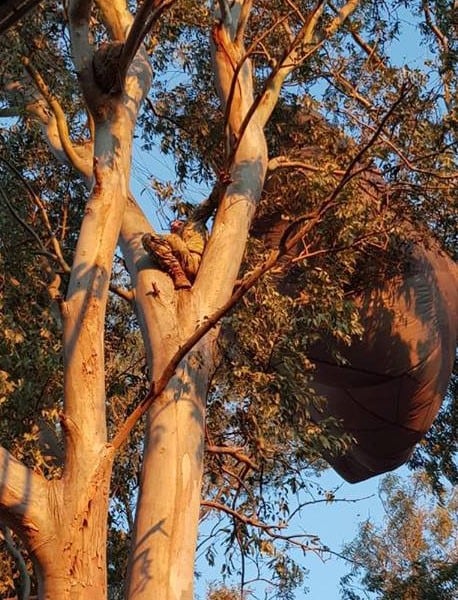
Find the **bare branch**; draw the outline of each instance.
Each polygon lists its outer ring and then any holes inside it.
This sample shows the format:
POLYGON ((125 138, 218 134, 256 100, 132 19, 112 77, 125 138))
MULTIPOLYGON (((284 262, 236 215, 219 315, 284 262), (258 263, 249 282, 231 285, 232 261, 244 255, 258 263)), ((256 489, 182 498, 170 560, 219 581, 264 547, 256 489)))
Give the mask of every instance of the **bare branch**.
POLYGON ((374 129, 372 135, 368 141, 356 154, 346 169, 347 170, 331 195, 330 201, 333 201, 343 188, 357 173, 354 169, 361 161, 363 157, 367 152, 369 148, 373 146, 382 133, 386 123, 397 108, 405 99, 409 90, 409 86, 405 83, 401 89, 399 96, 386 113, 380 120, 379 124, 374 129))
POLYGON ((223 446, 207 445, 206 448, 207 451, 213 454, 219 454, 228 455, 233 457, 239 462, 241 462, 251 467, 255 471, 259 470, 259 466, 253 461, 247 455, 243 453, 243 448, 227 446, 223 446))
POLYGON ((220 10, 221 22, 220 24, 226 28, 230 32, 233 28, 233 22, 231 10, 228 0, 218 0, 219 10, 220 10))
MULTIPOLYGON (((20 94, 21 98, 17 105, 10 107, 11 116, 21 116, 25 114, 37 121, 52 153, 59 162, 75 167, 71 162, 68 154, 63 147, 61 132, 66 129, 66 120, 62 110, 63 120, 59 117, 59 124, 52 108, 38 88, 32 77, 24 70, 19 79, 8 83, 6 87, 7 92, 13 96, 20 94)), ((92 144, 86 141, 81 144, 73 145, 74 151, 81 162, 77 165, 82 168, 80 173, 88 186, 92 179, 92 144)), ((52 97, 51 91, 48 96, 52 97)), ((93 136, 91 132, 91 141, 93 136)))
POLYGON ((60 140, 64 151, 71 165, 86 177, 88 176, 88 162, 84 160, 77 154, 71 141, 65 114, 58 100, 52 93, 41 75, 32 65, 28 57, 23 56, 21 61, 34 83, 38 91, 43 97, 52 111, 55 117, 60 140))
MULTIPOLYGON (((450 50, 449 38, 445 35, 434 21, 427 0, 422 0, 422 6, 425 17, 426 24, 430 29, 437 40, 443 54, 447 54, 450 50)), ((444 99, 448 109, 451 110, 452 94, 450 87, 450 83, 451 75, 449 70, 445 69, 443 70, 439 70, 442 80, 444 88, 444 99)))
POLYGON ((366 240, 374 237, 374 235, 388 234, 392 231, 392 227, 380 230, 371 231, 354 239, 349 243, 338 246, 332 246, 316 250, 312 250, 306 249, 293 258, 291 259, 291 263, 296 263, 305 260, 309 260, 317 256, 324 255, 337 254, 347 250, 356 248, 366 240))
MULTIPOLYGON (((236 493, 233 498, 233 502, 235 502, 241 490, 243 489, 252 502, 256 502, 253 492, 245 481, 244 479, 246 476, 248 470, 246 466, 239 469, 239 473, 234 472, 222 463, 220 466, 221 472, 227 476, 226 480, 231 488, 234 488, 234 480, 237 482, 238 486, 236 493)), ((224 493, 224 489, 225 488, 221 487, 214 499, 221 498, 224 493)))
POLYGON ((256 99, 253 112, 262 104, 263 107, 261 119, 264 125, 269 118, 272 111, 277 101, 283 82, 288 75, 303 62, 313 54, 322 46, 324 39, 316 41, 314 38, 316 28, 325 6, 327 0, 321 0, 316 4, 314 8, 305 20, 300 30, 293 38, 288 49, 283 53, 283 57, 274 68, 265 82, 262 91, 256 99), (302 50, 306 48, 305 52, 302 50))

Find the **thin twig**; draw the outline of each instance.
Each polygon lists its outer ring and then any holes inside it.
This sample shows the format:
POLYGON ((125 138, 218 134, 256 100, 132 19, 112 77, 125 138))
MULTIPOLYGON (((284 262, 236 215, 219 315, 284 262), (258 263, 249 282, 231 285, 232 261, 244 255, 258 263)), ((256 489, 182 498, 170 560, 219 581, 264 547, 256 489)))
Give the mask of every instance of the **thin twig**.
POLYGON ((2 187, 0 187, 0 194, 3 200, 14 219, 19 223, 21 227, 27 231, 34 239, 39 246, 42 254, 55 258, 55 257, 48 252, 47 251, 39 236, 29 224, 21 218, 17 212, 12 205, 2 187))
MULTIPOLYGON (((410 160, 404 154, 390 139, 381 133, 379 138, 396 153, 401 160, 410 171, 434 177, 440 180, 449 181, 454 180, 458 178, 458 171, 449 175, 439 173, 418 167, 410 160)), ((375 132, 379 129, 367 123, 363 123, 358 119, 352 117, 354 121, 372 131, 375 132)), ((417 158, 416 161, 424 160, 432 157, 435 155, 428 154, 428 155, 417 158)))
POLYGON ((283 524, 270 525, 265 523, 261 521, 255 517, 250 517, 239 512, 227 506, 227 505, 209 500, 201 500, 201 506, 202 506, 224 512, 235 518, 237 520, 247 525, 250 525, 259 528, 263 530, 278 530, 283 529, 287 526, 283 524))
POLYGON ((255 471, 260 470, 257 464, 245 454, 243 452, 243 448, 238 447, 224 446, 207 445, 206 448, 207 451, 213 454, 221 454, 233 456, 238 462, 242 462, 251 467, 255 471))
MULTIPOLYGON (((60 266, 64 272, 69 273, 71 268, 65 260, 63 255, 61 246, 57 238, 52 229, 48 214, 43 202, 35 192, 29 183, 11 161, 0 155, 0 161, 4 163, 19 180, 23 184, 34 204, 36 205, 40 212, 43 223, 49 234, 55 254, 60 266)), ((44 246, 40 241, 41 246, 44 248, 44 246)))

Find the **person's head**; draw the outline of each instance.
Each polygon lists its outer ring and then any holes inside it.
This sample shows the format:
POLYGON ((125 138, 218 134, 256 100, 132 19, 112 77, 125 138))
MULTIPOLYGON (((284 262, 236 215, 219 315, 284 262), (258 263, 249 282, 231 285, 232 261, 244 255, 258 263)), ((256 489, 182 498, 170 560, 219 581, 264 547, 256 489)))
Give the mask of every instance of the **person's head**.
POLYGON ((185 222, 181 220, 177 219, 176 219, 172 221, 170 225, 170 229, 171 233, 180 234, 181 234, 182 231, 185 224, 185 222))

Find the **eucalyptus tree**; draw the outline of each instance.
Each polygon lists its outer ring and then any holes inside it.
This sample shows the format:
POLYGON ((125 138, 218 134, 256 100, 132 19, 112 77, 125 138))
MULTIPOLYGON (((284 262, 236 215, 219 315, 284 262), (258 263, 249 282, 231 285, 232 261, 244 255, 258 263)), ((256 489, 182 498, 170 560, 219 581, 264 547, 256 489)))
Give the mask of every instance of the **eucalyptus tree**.
MULTIPOLYGON (((221 510, 234 521, 225 542, 243 556, 258 553, 267 557, 286 597, 301 579, 296 565, 288 570, 289 558, 275 549, 272 540, 306 550, 312 542, 282 535, 283 523, 276 521, 275 506, 288 516, 287 493, 304 487, 303 470, 319 463, 323 447, 331 456, 350 442, 329 423, 313 424, 305 397, 315 401, 303 348, 325 329, 344 342, 362 331, 354 306, 346 301, 347 284, 358 269, 358 259, 378 247, 410 205, 450 241, 452 227, 449 201, 456 197, 454 135, 446 126, 454 120, 454 60, 445 61, 437 90, 422 73, 388 66, 384 48, 396 35, 397 20, 387 24, 373 2, 286 2, 146 0, 137 7, 123 0, 70 0, 63 8, 51 1, 2 38, 2 116, 11 118, 2 132, 2 172, 9 174, 3 202, 16 226, 36 250, 14 256, 11 235, 3 251, 9 271, 14 260, 23 261, 31 288, 47 292, 51 306, 21 294, 22 281, 13 275, 5 279, 9 310, 31 303, 43 327, 24 315, 22 322, 32 336, 55 341, 52 355, 41 348, 25 368, 30 380, 24 385, 13 355, 1 374, 10 413, 15 398, 35 395, 34 382, 42 389, 37 409, 47 421, 57 420, 57 450, 43 467, 44 453, 9 440, 6 426, 0 502, 2 520, 20 536, 35 566, 39 598, 107 598, 107 563, 114 579, 113 597, 119 597, 124 577, 126 598, 192 598, 199 513, 221 510), (141 238, 154 230, 130 188, 133 139, 140 130, 147 148, 161 135, 163 152, 174 152, 180 180, 214 177, 212 195, 195 210, 179 199, 175 208, 212 219, 212 229, 192 288, 175 290, 172 278, 145 253, 141 238), (246 255, 247 241, 257 205, 289 209, 286 197, 261 195, 268 172, 288 167, 299 169, 311 205, 296 207, 292 241, 282 237, 266 258, 264 242, 253 240, 246 255), (139 344, 125 311, 134 307, 148 362, 149 390, 138 402, 132 401, 144 374, 137 368, 124 386, 112 381, 129 344, 139 344), (131 533, 128 567, 120 576, 112 555, 107 562, 107 517, 111 497, 119 504, 131 533), (371 157, 395 183, 404 200, 380 211, 386 195, 357 201, 371 157), (275 277, 284 268, 304 283, 298 298, 280 292, 275 277), (222 319, 267 271, 273 271, 233 317, 224 319, 223 345, 218 344, 222 319), (130 279, 126 288, 124 275, 109 283, 118 244, 130 279), (167 68, 182 68, 177 85, 167 83, 167 68), (132 440, 133 428, 146 414, 145 434, 132 440), (328 82, 333 91, 320 89, 321 104, 312 99, 318 82, 328 82), (334 128, 324 125, 320 110, 334 113, 334 128), (306 244, 292 271, 291 249, 306 244), (274 156, 302 144, 301 154, 274 156), (242 350, 234 354, 234 339, 242 341, 242 350), (16 200, 18 188, 31 204, 16 200), (117 297, 106 308, 110 289, 117 297), (125 483, 138 479, 138 489, 125 483)), ((442 5, 423 5, 427 30, 436 44, 446 44, 441 33, 442 5)), ((126 535, 111 523, 110 549, 125 561, 126 535)), ((2 341, 23 356, 15 319, 2 341)), ((32 442, 44 436, 35 416, 32 442)))
POLYGON ((386 515, 386 521, 380 526, 374 525, 369 519, 360 525, 357 537, 344 549, 344 553, 353 561, 352 571, 341 580, 342 598, 349 600, 358 600, 362 598, 429 600, 447 599, 455 596, 458 590, 457 545, 457 493, 453 488, 444 489, 440 499, 431 495, 429 478, 419 471, 406 482, 394 475, 386 476, 380 486, 379 492, 386 515))

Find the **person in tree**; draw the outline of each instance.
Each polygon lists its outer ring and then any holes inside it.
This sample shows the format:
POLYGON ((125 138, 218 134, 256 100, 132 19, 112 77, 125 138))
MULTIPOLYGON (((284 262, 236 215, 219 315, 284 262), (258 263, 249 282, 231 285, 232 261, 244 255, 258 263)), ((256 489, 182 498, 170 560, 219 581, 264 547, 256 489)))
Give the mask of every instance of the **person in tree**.
POLYGON ((170 234, 160 235, 153 233, 145 233, 142 237, 142 241, 145 251, 155 259, 161 268, 171 276, 176 290, 190 288, 196 276, 201 260, 207 239, 207 230, 202 220, 193 220, 183 221, 178 219, 171 222, 170 234))

